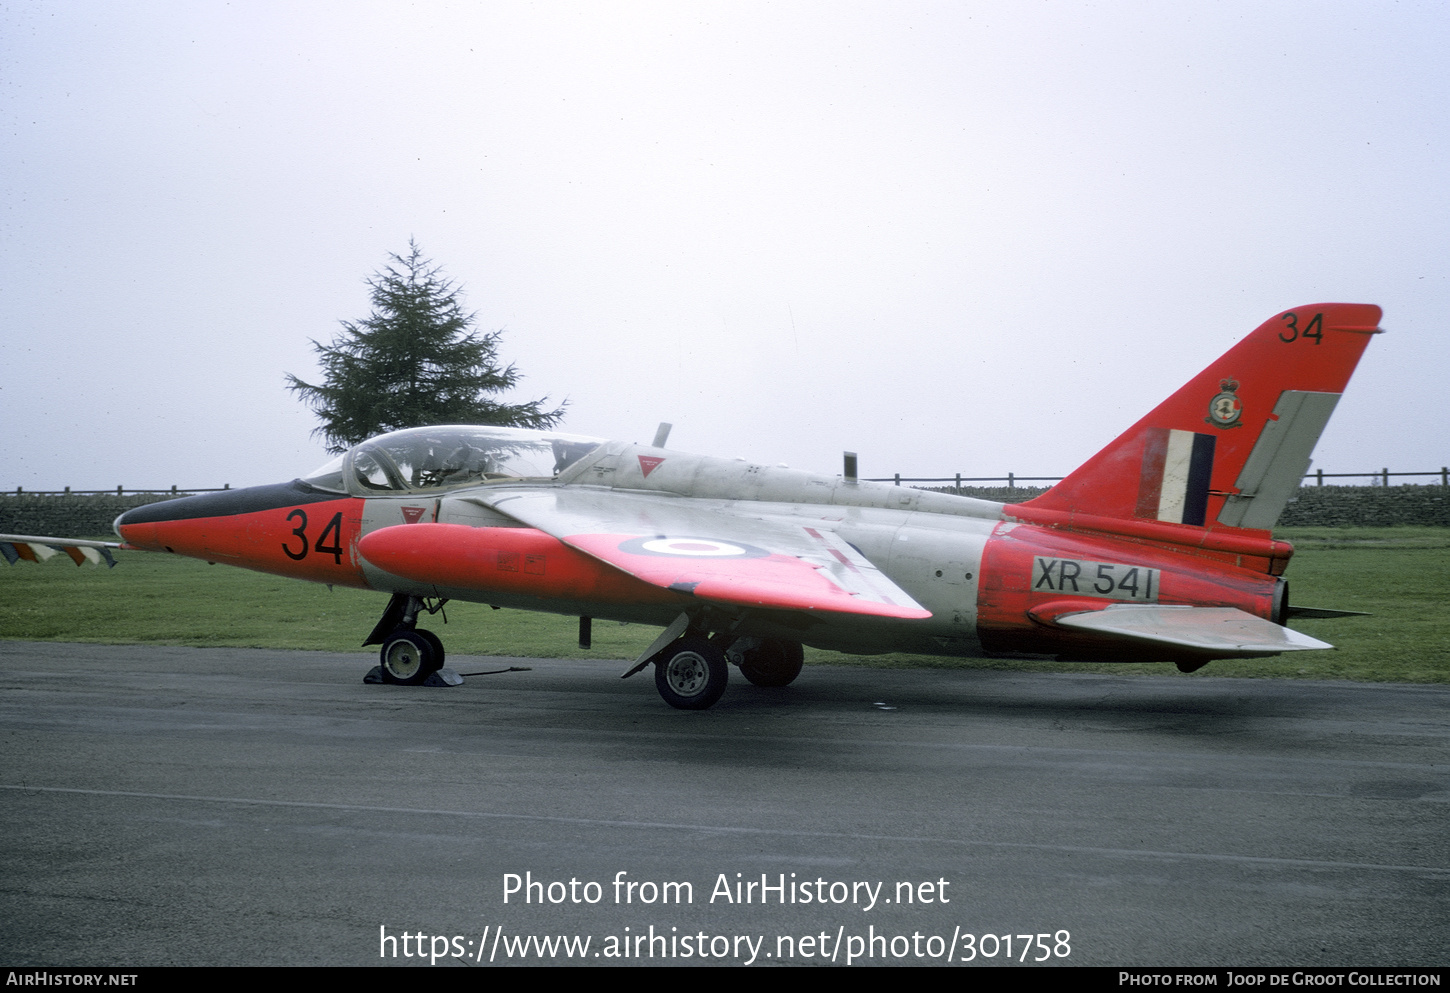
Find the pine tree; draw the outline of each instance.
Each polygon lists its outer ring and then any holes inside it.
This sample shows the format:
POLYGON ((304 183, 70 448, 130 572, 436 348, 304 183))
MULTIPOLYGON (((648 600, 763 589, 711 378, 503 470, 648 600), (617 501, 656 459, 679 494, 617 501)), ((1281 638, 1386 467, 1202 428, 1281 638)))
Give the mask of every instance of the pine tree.
POLYGON ((338 453, 374 435, 403 428, 443 424, 484 424, 536 428, 552 427, 563 418, 564 406, 547 410, 548 397, 511 405, 490 398, 513 388, 522 377, 513 364, 501 367, 497 352, 502 332, 481 333, 472 329, 477 315, 463 310, 458 290, 410 239, 408 257, 392 254, 390 263, 366 281, 371 290, 372 315, 357 322, 341 321, 342 333, 328 346, 312 340, 323 370, 323 385, 312 385, 288 373, 288 385, 323 421, 317 431, 326 441, 330 452, 338 453))

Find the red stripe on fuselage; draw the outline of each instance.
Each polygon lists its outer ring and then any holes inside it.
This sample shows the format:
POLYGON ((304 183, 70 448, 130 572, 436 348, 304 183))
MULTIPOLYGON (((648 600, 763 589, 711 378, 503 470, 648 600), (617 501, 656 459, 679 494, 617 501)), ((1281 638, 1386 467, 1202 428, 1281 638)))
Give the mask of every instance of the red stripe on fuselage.
POLYGON ((162 551, 310 581, 369 588, 356 560, 356 546, 361 524, 363 500, 354 498, 340 498, 213 517, 187 517, 169 520, 118 521, 117 531, 128 544, 143 550, 162 551))

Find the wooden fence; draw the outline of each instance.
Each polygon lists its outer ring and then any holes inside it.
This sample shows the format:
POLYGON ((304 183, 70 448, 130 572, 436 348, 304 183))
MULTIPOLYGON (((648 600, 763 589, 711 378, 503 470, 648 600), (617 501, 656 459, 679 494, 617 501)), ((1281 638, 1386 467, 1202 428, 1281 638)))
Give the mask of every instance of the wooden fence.
MULTIPOLYGON (((960 491, 964 483, 973 485, 999 483, 1006 483, 1009 489, 1016 487, 1018 483, 1053 483, 1063 480, 1064 476, 1044 477, 1023 476, 1009 473, 1002 477, 970 477, 959 474, 949 477, 909 477, 896 474, 890 477, 864 477, 864 481, 893 483, 898 486, 903 483, 952 484, 960 491)), ((1306 483, 1312 480, 1318 487, 1323 487, 1325 479, 1368 479, 1371 486, 1391 486, 1391 477, 1436 477, 1431 483, 1437 482, 1442 486, 1450 487, 1450 467, 1441 467, 1439 471, 1417 472, 1392 472, 1385 468, 1378 471, 1357 473, 1328 473, 1318 470, 1303 477, 1306 483)))
MULTIPOLYGON (((959 473, 952 476, 938 477, 909 477, 898 474, 888 477, 864 477, 864 481, 893 483, 898 486, 904 484, 953 484, 958 490, 965 484, 973 485, 1006 483, 1008 489, 1016 488, 1019 483, 1053 483, 1063 480, 1064 476, 1023 476, 1012 473, 998 477, 969 477, 959 473)), ((149 488, 137 489, 118 486, 113 490, 76 490, 66 487, 62 490, 27 490, 16 486, 14 496, 130 496, 153 495, 162 498, 230 490, 230 484, 218 488, 183 488, 173 485, 168 489, 149 488)), ((1415 472, 1391 472, 1387 467, 1377 471, 1353 473, 1326 473, 1322 469, 1305 475, 1304 480, 1323 488, 1326 479, 1368 479, 1369 485, 1391 486, 1391 478, 1418 477, 1432 477, 1431 485, 1437 482, 1442 486, 1450 486, 1450 467, 1442 467, 1437 471, 1415 472)))

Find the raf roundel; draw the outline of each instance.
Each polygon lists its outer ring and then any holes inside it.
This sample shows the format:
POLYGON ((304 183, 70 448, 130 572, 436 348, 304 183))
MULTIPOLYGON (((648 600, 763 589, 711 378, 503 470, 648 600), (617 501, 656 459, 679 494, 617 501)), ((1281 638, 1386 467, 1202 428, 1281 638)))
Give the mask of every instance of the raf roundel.
POLYGON ((769 551, 746 544, 696 536, 659 536, 633 538, 619 545, 620 550, 630 554, 660 556, 701 558, 755 558, 769 556, 769 551))

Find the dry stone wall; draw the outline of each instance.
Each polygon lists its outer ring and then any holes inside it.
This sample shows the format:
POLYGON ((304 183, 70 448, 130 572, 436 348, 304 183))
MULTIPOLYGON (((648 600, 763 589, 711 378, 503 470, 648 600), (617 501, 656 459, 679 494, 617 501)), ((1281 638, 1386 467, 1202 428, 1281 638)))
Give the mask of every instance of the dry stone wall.
POLYGON ((0 533, 66 537, 115 539, 112 523, 122 513, 132 508, 172 498, 172 494, 103 495, 16 495, 12 493, 0 498, 0 533))
MULTIPOLYGON (((1331 527, 1412 525, 1429 526, 1450 526, 1450 489, 1439 485, 1410 485, 1383 487, 1363 486, 1308 486, 1302 487, 1287 505, 1279 521, 1279 526, 1327 526, 1331 527)), ((1046 491, 1042 488, 962 487, 962 495, 1003 502, 1022 502, 1046 491)), ((953 492, 952 487, 938 488, 942 492, 953 492)))

